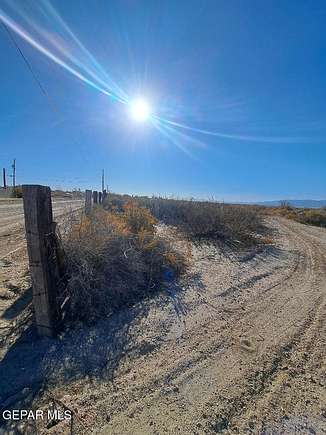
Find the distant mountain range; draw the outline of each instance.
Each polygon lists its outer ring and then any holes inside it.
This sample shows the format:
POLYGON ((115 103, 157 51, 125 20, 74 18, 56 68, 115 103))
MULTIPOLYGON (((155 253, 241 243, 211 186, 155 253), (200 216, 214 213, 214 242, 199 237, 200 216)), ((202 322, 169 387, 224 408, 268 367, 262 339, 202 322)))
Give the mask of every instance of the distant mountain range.
POLYGON ((254 204, 266 206, 278 206, 283 202, 285 202, 289 204, 294 207, 303 208, 319 208, 326 207, 326 200, 298 200, 295 199, 291 200, 281 200, 267 201, 255 202, 254 204))

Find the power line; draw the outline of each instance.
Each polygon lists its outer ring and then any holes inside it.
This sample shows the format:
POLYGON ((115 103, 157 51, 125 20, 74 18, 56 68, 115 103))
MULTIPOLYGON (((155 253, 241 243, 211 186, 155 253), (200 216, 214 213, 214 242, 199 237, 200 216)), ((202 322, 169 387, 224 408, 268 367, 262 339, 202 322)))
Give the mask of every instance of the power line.
MULTIPOLYGON (((47 100, 49 107, 57 114, 62 114, 50 95, 48 93, 40 80, 34 70, 30 62, 24 54, 18 43, 15 39, 12 33, 6 24, 2 21, 1 22, 1 23, 10 40, 19 53, 37 85, 41 91, 43 95, 47 100)), ((74 139, 73 140, 79 147, 79 142, 74 139)))
POLYGON ((8 36, 12 43, 15 47, 22 58, 25 64, 29 70, 34 80, 47 100, 51 107, 51 109, 53 109, 57 112, 59 111, 58 110, 53 101, 42 84, 40 80, 37 75, 33 69, 31 64, 19 46, 19 45, 10 31, 6 24, 2 21, 1 22, 8 36))

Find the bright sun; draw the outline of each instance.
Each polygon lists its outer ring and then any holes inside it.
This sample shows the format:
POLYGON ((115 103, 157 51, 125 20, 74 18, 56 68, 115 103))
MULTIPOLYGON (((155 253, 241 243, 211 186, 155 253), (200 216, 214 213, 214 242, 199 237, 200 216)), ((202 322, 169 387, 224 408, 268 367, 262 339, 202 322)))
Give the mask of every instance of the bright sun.
POLYGON ((132 118, 137 121, 140 122, 146 121, 150 116, 151 114, 151 109, 147 101, 141 98, 138 98, 131 102, 130 109, 132 118))

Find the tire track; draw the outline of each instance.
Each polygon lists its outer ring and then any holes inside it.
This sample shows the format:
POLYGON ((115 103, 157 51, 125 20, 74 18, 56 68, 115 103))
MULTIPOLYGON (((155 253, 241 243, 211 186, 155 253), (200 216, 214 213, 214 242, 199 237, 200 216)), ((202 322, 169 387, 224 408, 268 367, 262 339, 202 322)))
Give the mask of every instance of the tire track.
MULTIPOLYGON (((176 393, 168 393, 174 404, 172 411, 168 406, 168 414, 172 421, 176 421, 183 429, 182 433, 192 433, 200 420, 203 433, 214 433, 225 430, 231 433, 243 433, 240 428, 253 431, 265 421, 264 409, 273 401, 274 416, 277 416, 277 399, 284 383, 284 375, 281 367, 298 358, 297 349, 301 346, 307 352, 317 338, 324 307, 324 296, 320 283, 325 280, 324 253, 310 238, 305 236, 305 227, 278 220, 273 223, 283 229, 291 243, 299 253, 288 273, 271 286, 261 286, 260 291, 243 301, 246 306, 235 311, 230 310, 228 318, 224 321, 220 318, 209 318, 209 325, 205 324, 209 332, 206 337, 193 330, 189 330, 184 334, 185 348, 176 350, 179 362, 175 364, 167 364, 160 376, 156 375, 150 383, 144 382, 139 390, 134 390, 134 399, 146 396, 148 400, 141 400, 141 405, 130 406, 127 412, 116 416, 116 424, 109 428, 127 424, 127 413, 139 414, 139 418, 133 417, 133 427, 139 428, 142 433, 151 433, 142 422, 149 418, 155 407, 160 415, 166 416, 167 409, 164 401, 165 395, 161 385, 172 385, 176 393), (255 414, 250 430, 246 423, 255 414), (148 407, 152 412, 144 412, 148 407)), ((177 431, 175 423, 168 424, 164 418, 157 417, 160 423, 160 433, 177 431)), ((162 350, 162 359, 170 358, 165 355, 166 350, 162 350)), ((131 426, 127 425, 126 433, 132 433, 131 426)), ((141 379, 146 380, 145 372, 141 379)), ((220 306, 221 316, 224 309, 220 306)), ((248 286, 253 283, 249 279, 248 286)), ((223 299, 228 299, 227 293, 223 299)), ((245 281, 241 285, 245 287, 245 281)))
MULTIPOLYGON (((326 267, 325 254, 316 243, 312 243, 311 239, 305 236, 304 229, 297 226, 295 233, 288 223, 282 222, 294 239, 304 246, 308 261, 306 267, 307 273, 301 287, 309 286, 309 290, 313 289, 314 285, 324 283, 324 287, 318 288, 318 295, 300 327, 298 327, 293 335, 278 348, 272 359, 262 358, 260 370, 248 376, 247 389, 242 391, 242 396, 247 398, 240 406, 238 397, 234 398, 230 407, 218 416, 212 428, 224 429, 231 433, 245 432, 254 430, 254 433, 261 433, 269 420, 269 426, 273 427, 286 415, 284 410, 287 406, 289 413, 299 402, 303 403, 305 381, 300 383, 300 376, 308 366, 308 363, 317 359, 313 351, 322 331, 325 331, 325 317, 326 313, 325 298, 326 267), (297 392, 294 394, 284 393, 289 385, 297 392), (296 381, 300 385, 295 385, 296 381), (285 366, 286 371, 282 370, 285 366)), ((320 404, 326 407, 326 398, 325 393, 320 396, 320 404)), ((287 323, 287 327, 295 326, 295 322, 287 323)), ((316 415, 308 415, 307 419, 314 419, 316 415)), ((298 428, 294 427, 292 432, 296 432, 298 428)), ((316 412, 322 413, 321 407, 316 412)), ((322 353, 319 348, 316 353, 322 353)), ((293 278, 293 273, 288 279, 293 278)), ((305 402, 310 403, 309 398, 305 402)), ((299 406, 301 413, 303 408, 299 406)))
MULTIPOLYGON (((322 335, 325 330, 325 295, 326 270, 324 245, 316 238, 317 232, 325 243, 326 233, 318 230, 312 236, 308 227, 280 219, 271 219, 271 225, 279 230, 289 256, 269 257, 257 257, 242 264, 215 255, 212 250, 197 252, 195 273, 202 269, 205 287, 196 282, 177 295, 170 288, 168 305, 165 297, 156 304, 152 299, 149 313, 135 332, 131 326, 128 332, 133 334, 132 346, 126 350, 123 359, 117 355, 115 379, 95 381, 80 380, 61 387, 61 395, 70 395, 72 403, 77 403, 79 415, 88 415, 89 432, 108 434, 211 434, 225 431, 231 434, 248 433, 261 434, 292 410, 297 415, 310 416, 304 401, 311 400, 314 412, 320 412, 316 402, 309 395, 321 395, 318 376, 322 373, 317 363, 325 357, 322 335), (305 392, 307 376, 316 376, 316 386, 305 392), (224 289, 235 288, 221 296, 224 289), (219 276, 224 267, 227 272, 219 276), (171 333, 175 328, 180 334, 171 333)), ((60 385, 55 390, 60 396, 60 385)))
MULTIPOLYGON (((18 251, 23 250, 26 246, 24 231, 24 214, 19 212, 23 206, 21 205, 12 206, 16 212, 9 217, 5 217, 1 213, 0 220, 1 227, 0 236, 0 261, 14 254, 18 251), (9 224, 5 223, 10 220, 9 224)), ((75 212, 82 209, 80 205, 82 201, 78 200, 72 201, 59 201, 53 203, 53 211, 54 219, 61 219, 66 215, 72 212, 75 212)))

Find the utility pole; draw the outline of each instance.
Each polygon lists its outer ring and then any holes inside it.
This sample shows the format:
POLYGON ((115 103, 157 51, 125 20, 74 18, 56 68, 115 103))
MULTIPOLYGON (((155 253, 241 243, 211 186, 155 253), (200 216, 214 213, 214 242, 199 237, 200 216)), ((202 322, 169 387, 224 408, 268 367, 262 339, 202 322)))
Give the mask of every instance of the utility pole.
POLYGON ((4 167, 3 170, 3 187, 5 190, 7 186, 6 183, 6 171, 4 167))
POLYGON ((102 193, 104 190, 104 169, 102 169, 102 193))
POLYGON ((16 186, 16 159, 14 159, 13 162, 12 167, 13 171, 12 175, 13 181, 13 188, 17 187, 16 186))

